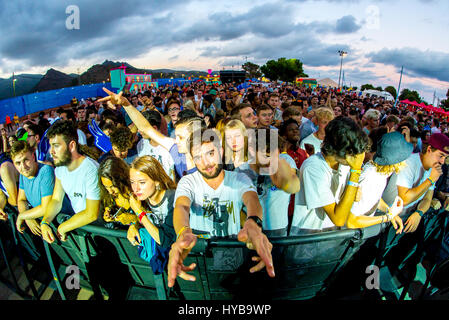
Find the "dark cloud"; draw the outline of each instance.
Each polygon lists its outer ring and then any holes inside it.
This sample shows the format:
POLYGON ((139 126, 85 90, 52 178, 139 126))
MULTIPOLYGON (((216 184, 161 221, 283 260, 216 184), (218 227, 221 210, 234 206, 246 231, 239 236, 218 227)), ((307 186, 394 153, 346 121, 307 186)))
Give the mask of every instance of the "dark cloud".
MULTIPOLYGON (((220 66, 241 65, 246 55, 250 61, 263 65, 267 60, 281 57, 298 58, 304 63, 305 71, 311 74, 315 67, 325 66, 333 68, 329 75, 338 81, 340 58, 337 51, 344 50, 350 53, 344 60, 345 78, 353 83, 363 83, 381 81, 377 74, 357 69, 357 67, 372 67, 372 63, 382 63, 399 68, 403 65, 410 76, 430 77, 449 82, 449 54, 413 49, 385 49, 368 55, 371 61, 363 66, 354 64, 360 57, 355 48, 356 43, 348 44, 339 40, 340 36, 359 32, 364 23, 358 15, 337 16, 331 21, 297 22, 298 10, 295 4, 314 1, 348 4, 361 2, 357 0, 301 0, 277 2, 262 4, 258 2, 247 10, 226 10, 217 12, 209 0, 169 0, 159 1, 135 0, 121 1, 57 0, 35 1, 16 0, 12 1, 0 1, 0 18, 2 22, 0 45, 0 68, 1 72, 28 70, 32 67, 47 66, 58 68, 66 67, 71 60, 92 60, 100 62, 106 59, 123 61, 137 57, 150 51, 154 48, 171 49, 181 45, 205 41, 205 44, 191 61, 199 60, 203 57, 215 58, 220 66), (80 9, 80 30, 67 30, 65 24, 68 16, 65 11, 68 5, 77 5, 80 9), (186 8, 194 5, 211 6, 210 13, 200 16, 186 14, 186 8), (337 36, 331 43, 320 41, 326 35, 337 36)), ((182 52, 176 52, 167 57, 169 62, 184 56, 182 52)), ((370 41, 365 36, 360 41, 370 41)))
POLYGON ((141 49, 146 49, 149 45, 139 39, 155 40, 157 44, 163 41, 161 35, 141 26, 155 27, 161 22, 155 15, 173 7, 180 2, 172 0, 164 1, 156 1, 149 6, 147 1, 141 0, 132 0, 124 2, 118 0, 102 1, 58 1, 60 0, 28 2, 18 0, 16 1, 1 2, 0 9, 0 18, 2 22, 2 31, 9 36, 0 39, 0 52, 3 58, 22 60, 30 66, 48 65, 59 66, 65 66, 69 59, 86 58, 98 55, 100 59, 107 57, 114 57, 118 58, 129 52, 131 56, 141 53, 141 49), (68 5, 77 5, 80 10, 80 30, 67 30, 66 25, 66 20, 70 15, 65 13, 68 5), (132 46, 127 40, 131 40, 132 46))
POLYGON ((423 51, 414 48, 388 49, 385 48, 380 51, 368 54, 367 56, 372 62, 385 64, 394 66, 399 69, 403 66, 405 71, 412 76, 417 77, 425 77, 434 78, 443 81, 449 81, 449 54, 447 53, 431 51, 423 51))
POLYGON ((27 2, 20 0, 0 3, 0 18, 2 22, 2 31, 9 36, 0 39, 0 52, 3 59, 21 61, 23 66, 42 66, 65 67, 70 59, 95 59, 95 60, 132 58, 147 52, 156 47, 174 47, 180 44, 201 41, 219 40, 223 42, 224 48, 212 48, 211 52, 203 52, 204 56, 225 57, 253 54, 256 59, 265 59, 283 56, 301 56, 311 65, 333 65, 338 63, 334 53, 340 49, 349 49, 343 45, 327 45, 318 40, 318 34, 349 32, 357 30, 354 16, 347 16, 335 22, 293 23, 295 12, 289 4, 279 3, 257 5, 245 12, 236 14, 228 12, 212 13, 200 19, 192 19, 192 23, 180 12, 190 1, 181 2, 174 0, 149 2, 144 0, 132 0, 124 2, 119 0, 101 1, 91 1, 57 0, 41 2, 27 2), (66 8, 70 5, 77 5, 80 10, 80 30, 67 30, 65 25, 67 17, 66 8), (234 40, 249 39, 244 41, 252 47, 244 45, 236 48, 225 47, 228 42, 232 46, 234 40))
POLYGON ((351 15, 347 15, 338 20, 337 19, 336 28, 336 32, 342 34, 353 33, 361 29, 361 25, 357 24, 355 18, 351 15))

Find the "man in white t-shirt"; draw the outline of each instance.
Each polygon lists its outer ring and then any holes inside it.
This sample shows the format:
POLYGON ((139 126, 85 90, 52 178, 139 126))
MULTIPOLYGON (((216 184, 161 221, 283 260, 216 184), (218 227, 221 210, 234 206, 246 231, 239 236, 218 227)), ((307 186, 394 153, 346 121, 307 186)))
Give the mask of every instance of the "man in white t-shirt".
POLYGON ((344 117, 338 117, 330 122, 327 126, 321 152, 310 157, 304 161, 300 169, 300 190, 295 197, 295 210, 290 235, 322 231, 326 229, 344 226, 347 220, 357 192, 358 183, 365 154, 369 145, 368 137, 352 119, 344 117))
POLYGON ((63 203, 64 195, 67 194, 75 214, 69 219, 58 226, 58 237, 63 241, 65 241, 67 233, 95 221, 99 217, 100 197, 100 191, 98 183, 98 163, 90 158, 79 154, 78 136, 73 122, 60 120, 48 129, 47 136, 49 140, 51 148, 51 153, 56 167, 55 172, 55 185, 52 197, 47 207, 41 223, 42 238, 51 244, 55 239, 52 230, 49 225, 60 211, 63 203))
POLYGON ((398 194, 404 201, 404 211, 402 216, 407 219, 405 225, 404 232, 413 232, 417 229, 423 214, 427 212, 430 207, 433 196, 436 181, 437 181, 442 173, 441 167, 449 153, 449 138, 445 135, 440 133, 436 133, 431 135, 428 141, 423 143, 423 152, 412 154, 406 161, 407 167, 398 174, 396 182, 398 194))
POLYGON ((271 254, 272 246, 267 237, 262 232, 262 210, 254 187, 248 177, 240 173, 223 170, 222 158, 223 150, 220 144, 219 134, 212 130, 193 131, 189 139, 190 152, 198 171, 182 178, 178 184, 175 199, 175 204, 173 221, 175 230, 177 234, 177 241, 172 245, 168 266, 168 286, 172 288, 177 275, 186 280, 195 281, 195 277, 184 272, 194 269, 195 265, 184 266, 183 261, 195 244, 197 237, 196 233, 206 233, 213 236, 225 236, 238 235, 238 240, 247 243, 248 248, 253 248, 257 251, 259 263, 249 271, 253 272, 261 270, 265 265, 269 275, 274 278, 274 271, 271 254), (240 230, 240 211, 244 204, 247 209, 247 220, 240 230))

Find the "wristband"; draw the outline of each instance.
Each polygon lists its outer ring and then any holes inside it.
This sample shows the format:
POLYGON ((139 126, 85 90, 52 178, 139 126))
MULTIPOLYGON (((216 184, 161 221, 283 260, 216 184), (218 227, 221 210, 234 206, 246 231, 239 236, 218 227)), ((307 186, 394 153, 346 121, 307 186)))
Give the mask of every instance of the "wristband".
POLYGON ((391 219, 395 216, 394 215, 391 211, 390 209, 392 208, 388 207, 387 211, 387 215, 389 219, 391 219))
POLYGON ((362 170, 350 169, 350 172, 353 173, 361 174, 362 172, 362 170))
POLYGON ((253 220, 262 230, 263 228, 263 224, 261 219, 257 216, 250 216, 246 218, 248 219, 246 220, 253 220))
POLYGON ((41 225, 45 224, 46 225, 50 227, 51 227, 49 223, 48 223, 44 220, 42 220, 40 224, 41 225))
POLYGON ((415 210, 415 212, 417 212, 420 216, 421 218, 423 216, 424 212, 420 210, 415 210))
POLYGON ((357 188, 358 186, 359 188, 359 184, 351 181, 349 180, 347 184, 347 185, 352 186, 357 188))
POLYGON ((428 179, 431 183, 433 187, 434 186, 436 182, 432 181, 430 177, 426 179, 428 179))
POLYGON ((142 219, 146 214, 146 213, 147 212, 143 211, 139 214, 139 218, 138 216, 140 223, 142 219))
POLYGON ((183 226, 179 232, 178 231, 177 237, 177 241, 181 235, 184 231, 185 230, 188 228, 191 228, 188 226, 184 226, 184 228, 183 226))

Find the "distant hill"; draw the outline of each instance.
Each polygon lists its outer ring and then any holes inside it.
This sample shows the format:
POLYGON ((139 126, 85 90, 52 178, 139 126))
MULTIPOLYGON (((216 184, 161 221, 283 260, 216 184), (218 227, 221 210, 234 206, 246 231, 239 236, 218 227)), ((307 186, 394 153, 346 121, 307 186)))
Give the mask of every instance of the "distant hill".
POLYGON ((106 60, 101 64, 97 64, 88 69, 86 72, 81 75, 81 83, 84 84, 98 83, 104 81, 108 81, 110 74, 109 75, 110 70, 124 65, 127 67, 126 71, 127 73, 144 74, 152 74, 153 79, 164 78, 168 78, 172 77, 175 78, 188 77, 196 77, 203 76, 207 75, 207 72, 197 71, 180 71, 169 69, 143 69, 137 68, 125 62, 115 62, 106 60))
MULTIPOLYGON (((88 84, 106 82, 110 81, 110 70, 124 65, 127 67, 126 72, 140 74, 152 74, 153 79, 166 78, 174 78, 189 77, 196 78, 200 76, 206 76, 208 72, 198 71, 183 71, 168 69, 143 69, 137 68, 125 62, 117 62, 106 60, 101 64, 96 64, 92 66, 85 72, 80 75, 81 84, 88 84)), ((78 80, 78 75, 73 73, 69 74, 63 73, 52 68, 47 71, 45 75, 27 74, 16 75, 16 96, 24 95, 38 91, 44 91, 58 89, 66 87, 79 85, 78 80)), ((8 79, 0 79, 0 99, 4 99, 13 97, 12 77, 8 79)))
POLYGON ((74 80, 75 78, 62 72, 56 70, 51 68, 47 72, 42 78, 33 90, 33 91, 38 92, 58 89, 71 86, 76 85, 77 81, 75 83, 74 80))
MULTIPOLYGON (((22 74, 18 75, 15 75, 15 79, 17 79, 15 86, 16 96, 24 95, 29 93, 34 92, 33 89, 39 82, 42 79, 43 75, 35 74, 22 74)), ((14 97, 14 92, 12 82, 12 77, 6 79, 0 79, 0 99, 5 99, 9 98, 14 97)))

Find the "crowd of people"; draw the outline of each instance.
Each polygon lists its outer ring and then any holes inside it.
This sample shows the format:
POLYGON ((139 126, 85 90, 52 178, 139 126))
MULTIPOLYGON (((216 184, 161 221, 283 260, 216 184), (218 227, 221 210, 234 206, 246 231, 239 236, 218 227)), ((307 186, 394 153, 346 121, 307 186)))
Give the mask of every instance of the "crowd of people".
POLYGON ((300 235, 347 228, 362 228, 390 222, 398 234, 414 233, 428 210, 449 207, 447 158, 449 151, 448 125, 445 118, 422 111, 413 110, 402 104, 396 106, 380 97, 362 97, 356 93, 324 88, 308 88, 276 83, 257 84, 243 90, 235 84, 208 85, 200 82, 179 87, 170 85, 141 92, 115 93, 105 89, 106 97, 93 97, 85 100, 74 97, 69 107, 40 112, 38 117, 16 122, 16 130, 11 130, 11 120, 1 130, 2 136, 0 170, 1 183, 0 204, 0 219, 7 220, 6 205, 18 209, 16 225, 19 232, 30 232, 51 244, 57 237, 64 242, 69 232, 91 223, 100 223, 109 228, 127 229, 128 241, 140 248, 141 256, 150 259, 164 251, 167 255, 168 285, 173 287, 176 277, 194 281, 190 272, 196 265, 185 266, 183 262, 199 237, 234 237, 257 252, 251 272, 266 269, 269 276, 274 277, 271 237, 300 235), (55 235, 50 226, 61 211, 71 217, 59 225, 55 235))

